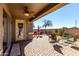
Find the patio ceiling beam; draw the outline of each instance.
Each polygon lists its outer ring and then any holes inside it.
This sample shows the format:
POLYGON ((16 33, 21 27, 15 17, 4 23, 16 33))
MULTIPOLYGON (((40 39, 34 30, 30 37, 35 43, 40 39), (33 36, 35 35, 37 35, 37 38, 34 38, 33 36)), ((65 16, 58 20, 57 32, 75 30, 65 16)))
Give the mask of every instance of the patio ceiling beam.
MULTIPOLYGON (((37 17, 39 16, 51 8, 58 4, 59 3, 51 4, 53 3, 50 4, 45 7, 34 16, 37 17)), ((28 21, 32 21, 34 18, 33 17, 28 21)))
POLYGON ((59 3, 56 4, 52 5, 54 4, 50 4, 47 6, 37 14, 34 16, 37 18, 31 18, 29 21, 33 22, 34 21, 50 13, 55 11, 60 8, 68 4, 66 3, 60 3, 58 4, 59 3))

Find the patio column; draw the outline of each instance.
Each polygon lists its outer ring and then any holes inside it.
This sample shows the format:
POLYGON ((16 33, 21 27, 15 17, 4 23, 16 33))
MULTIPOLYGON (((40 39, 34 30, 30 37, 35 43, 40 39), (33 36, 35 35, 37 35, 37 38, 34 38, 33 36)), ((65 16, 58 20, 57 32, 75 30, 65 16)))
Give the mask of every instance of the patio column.
POLYGON ((26 21, 24 19, 24 27, 23 25, 24 30, 23 35, 24 33, 23 37, 25 38, 22 40, 26 40, 26 21))
POLYGON ((26 23, 26 33, 27 39, 33 39, 33 35, 29 34, 30 33, 34 32, 33 31, 32 23, 28 23, 27 25, 26 23))
POLYGON ((15 32, 15 28, 16 22, 15 24, 15 19, 12 19, 12 42, 15 42, 16 37, 15 32))

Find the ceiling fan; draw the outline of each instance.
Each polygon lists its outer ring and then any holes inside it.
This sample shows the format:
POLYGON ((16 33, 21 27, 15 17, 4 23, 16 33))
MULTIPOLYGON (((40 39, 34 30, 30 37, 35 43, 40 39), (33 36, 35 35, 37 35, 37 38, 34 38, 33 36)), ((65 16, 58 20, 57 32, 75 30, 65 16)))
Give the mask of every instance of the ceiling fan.
POLYGON ((33 13, 35 13, 28 8, 29 7, 24 7, 24 14, 25 16, 29 16, 33 13))

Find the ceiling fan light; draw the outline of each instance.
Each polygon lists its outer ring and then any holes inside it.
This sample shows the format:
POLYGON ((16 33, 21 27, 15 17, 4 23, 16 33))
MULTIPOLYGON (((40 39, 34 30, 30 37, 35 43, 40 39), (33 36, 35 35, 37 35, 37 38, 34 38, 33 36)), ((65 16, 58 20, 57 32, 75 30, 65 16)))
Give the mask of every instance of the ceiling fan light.
POLYGON ((23 14, 26 16, 27 16, 31 15, 28 13, 23 14))

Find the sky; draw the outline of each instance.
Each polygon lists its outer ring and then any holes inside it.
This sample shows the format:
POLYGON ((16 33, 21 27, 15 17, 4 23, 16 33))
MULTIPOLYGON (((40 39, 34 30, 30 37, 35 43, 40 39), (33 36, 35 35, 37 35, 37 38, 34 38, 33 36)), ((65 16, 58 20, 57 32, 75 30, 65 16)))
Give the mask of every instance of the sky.
POLYGON ((50 20, 51 20, 53 25, 52 27, 47 27, 47 29, 58 28, 66 27, 70 28, 75 26, 75 19, 77 22, 77 27, 79 27, 79 3, 72 3, 70 4, 69 4, 53 12, 52 12, 49 14, 43 17, 42 17, 34 22, 35 28, 35 29, 38 28, 38 24, 42 29, 43 27, 41 26, 45 23, 43 22, 45 19, 50 20))

